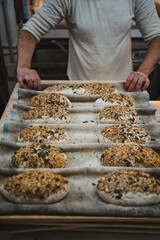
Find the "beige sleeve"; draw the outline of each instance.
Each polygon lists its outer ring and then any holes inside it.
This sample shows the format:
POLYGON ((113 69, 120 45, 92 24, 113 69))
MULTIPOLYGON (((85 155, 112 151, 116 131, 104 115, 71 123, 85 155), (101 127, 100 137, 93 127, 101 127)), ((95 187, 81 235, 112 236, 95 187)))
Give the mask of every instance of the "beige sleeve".
POLYGON ((65 18, 67 10, 67 5, 65 0, 45 0, 43 5, 42 6, 24 26, 22 30, 25 30, 31 33, 37 40, 38 41, 51 29, 55 27, 55 25, 59 23, 63 18, 65 18))
POLYGON ((160 36, 160 20, 157 14, 155 7, 154 1, 152 0, 135 0, 135 8, 134 10, 135 16, 134 18, 138 27, 140 30, 145 41, 148 43, 155 37, 158 36, 160 36))

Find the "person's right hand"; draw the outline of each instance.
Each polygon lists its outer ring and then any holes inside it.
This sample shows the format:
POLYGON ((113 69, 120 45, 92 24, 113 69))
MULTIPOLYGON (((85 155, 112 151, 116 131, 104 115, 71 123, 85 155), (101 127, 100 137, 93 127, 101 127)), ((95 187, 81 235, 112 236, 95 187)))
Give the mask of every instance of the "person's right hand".
POLYGON ((17 75, 18 81, 20 85, 20 87, 25 88, 26 88, 25 83, 24 85, 24 81, 26 81, 29 88, 35 90, 40 90, 41 88, 41 80, 36 70, 33 70, 28 68, 24 68, 18 67, 17 70, 17 75))

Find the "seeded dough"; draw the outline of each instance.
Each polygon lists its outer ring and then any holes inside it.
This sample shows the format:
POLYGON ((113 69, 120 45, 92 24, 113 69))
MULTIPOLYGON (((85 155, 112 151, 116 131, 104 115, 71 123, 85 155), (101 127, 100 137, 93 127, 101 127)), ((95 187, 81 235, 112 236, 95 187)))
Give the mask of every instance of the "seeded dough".
POLYGON ((44 94, 40 94, 35 96, 31 98, 28 104, 28 106, 37 107, 53 106, 56 107, 61 106, 65 108, 67 108, 71 107, 71 104, 69 100, 66 96, 61 95, 57 93, 42 93, 44 94))
POLYGON ((28 145, 24 146, 19 149, 12 155, 11 162, 11 167, 16 168, 62 168, 66 167, 67 160, 67 156, 58 148, 44 143, 40 144, 38 143, 36 144, 28 145))
POLYGON ((148 144, 151 142, 151 138, 148 132, 143 128, 136 126, 125 124, 121 124, 117 125, 112 125, 110 126, 105 128, 100 134, 99 141, 102 143, 129 143, 127 142, 143 144, 148 144))
POLYGON ((86 95, 91 95, 102 94, 111 93, 116 91, 116 88, 113 86, 108 84, 102 83, 88 83, 84 84, 73 84, 61 85, 57 85, 51 86, 43 90, 43 91, 48 92, 59 92, 63 94, 69 94, 86 95))
POLYGON ((116 94, 113 93, 109 94, 102 96, 95 101, 94 106, 99 107, 103 107, 113 105, 119 105, 129 107, 134 107, 135 105, 132 99, 128 96, 124 94, 116 94))
POLYGON ((42 204, 55 203, 63 199, 67 195, 69 191, 69 187, 68 182, 64 177, 58 174, 49 171, 31 170, 33 171, 28 171, 14 175, 5 179, 2 186, 1 187, 1 191, 4 196, 9 200, 13 202, 27 204, 42 204))
POLYGON ((141 146, 142 145, 128 144, 122 144, 124 145, 117 146, 113 146, 108 148, 102 153, 101 157, 101 161, 104 166, 114 166, 133 167, 156 168, 160 168, 160 155, 150 148, 141 146))
POLYGON ((28 111, 23 117, 23 122, 40 123, 66 123, 70 122, 70 114, 68 110, 64 108, 60 107, 58 107, 54 108, 50 106, 51 107, 37 107, 28 111))
POLYGON ((43 125, 40 125, 36 126, 31 126, 24 129, 19 133, 17 140, 20 142, 36 142, 43 143, 41 142, 54 143, 65 143, 69 141, 68 136, 65 130, 51 126, 43 125))
POLYGON ((101 199, 106 202, 117 205, 128 206, 144 206, 153 204, 157 204, 160 200, 160 183, 154 177, 147 173, 140 171, 140 172, 132 170, 126 170, 121 170, 115 171, 113 172, 108 174, 104 177, 99 180, 97 186, 97 192, 101 199))
POLYGON ((102 110, 99 114, 98 117, 99 122, 102 123, 120 123, 137 124, 139 121, 139 117, 137 112, 131 108, 130 107, 126 107, 118 105, 114 105, 112 106, 108 106, 103 109, 102 110))

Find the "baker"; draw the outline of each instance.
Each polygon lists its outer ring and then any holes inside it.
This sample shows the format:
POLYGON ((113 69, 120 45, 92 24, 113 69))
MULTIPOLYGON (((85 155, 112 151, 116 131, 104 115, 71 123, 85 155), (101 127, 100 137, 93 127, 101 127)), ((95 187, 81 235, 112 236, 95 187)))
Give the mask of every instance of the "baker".
POLYGON ((154 68, 160 58, 160 21, 157 15, 153 0, 120 0, 116 1, 112 0, 45 0, 43 5, 31 19, 25 24, 19 37, 18 50, 18 58, 17 75, 18 81, 21 87, 25 88, 24 81, 25 79, 30 89, 41 89, 41 84, 39 74, 34 70, 30 69, 32 56, 37 43, 45 34, 63 19, 65 19, 69 33, 69 54, 67 74, 70 80, 122 80, 126 79, 125 88, 129 91, 133 91, 144 90, 148 88, 150 82, 148 77, 154 68), (131 47, 131 27, 134 19, 141 32, 144 39, 148 44, 148 51, 146 57, 135 73, 132 68, 131 47))

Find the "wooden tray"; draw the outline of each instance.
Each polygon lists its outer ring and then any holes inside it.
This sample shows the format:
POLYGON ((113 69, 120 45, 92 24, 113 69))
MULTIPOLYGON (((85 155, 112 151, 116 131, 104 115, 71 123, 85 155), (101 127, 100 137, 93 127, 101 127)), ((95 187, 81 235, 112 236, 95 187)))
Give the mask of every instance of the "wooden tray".
MULTIPOLYGON (((94 216, 90 217, 80 216, 51 216, 45 215, 41 216, 37 215, 28 216, 12 215, 4 216, 0 215, 0 232, 28 232, 50 230, 56 230, 79 231, 88 231, 111 232, 116 232, 121 233, 119 232, 132 233, 141 233, 160 234, 160 218, 123 217, 100 217, 94 216)), ((16 84, 16 85, 2 117, 0 123, 0 138, 3 134, 3 124, 6 120, 11 118, 13 108, 12 107, 13 103, 16 103, 18 98, 17 93, 20 84, 16 84)), ((160 105, 159 101, 151 101, 149 102, 157 108, 156 116, 158 121, 160 121, 160 105)), ((41 82, 49 84, 50 82, 55 83, 59 83, 56 81, 48 81, 46 80, 41 82)), ((76 83, 78 81, 71 81, 76 83)))

